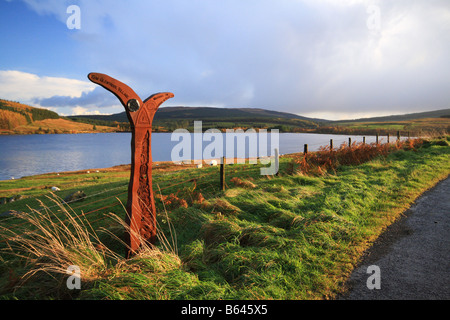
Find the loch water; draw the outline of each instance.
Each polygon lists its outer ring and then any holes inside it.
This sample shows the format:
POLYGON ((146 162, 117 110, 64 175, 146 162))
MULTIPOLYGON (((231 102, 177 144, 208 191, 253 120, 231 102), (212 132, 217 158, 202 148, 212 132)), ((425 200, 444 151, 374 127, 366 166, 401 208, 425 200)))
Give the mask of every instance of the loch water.
MULTIPOLYGON (((55 172, 71 171, 104 168, 131 163, 131 133, 95 133, 93 134, 57 134, 35 135, 6 135, 0 136, 0 180, 16 179, 27 176, 55 172)), ((308 151, 316 151, 322 146, 327 146, 332 138, 335 147, 343 143, 348 143, 349 136, 354 141, 362 141, 362 136, 333 135, 325 134, 295 133, 280 133, 278 137, 278 148, 280 154, 303 152, 303 145, 308 143, 308 151)), ((183 141, 173 138, 172 133, 152 133, 152 155, 153 161, 172 161, 172 151, 183 141)), ((242 151, 248 156, 250 140, 246 140, 245 144, 234 143, 234 155, 242 151)), ((262 154, 262 156, 273 155, 272 148, 276 145, 271 143, 270 130, 266 137, 268 154, 262 154)), ((192 136, 191 143, 193 147, 195 141, 200 141, 202 150, 212 142, 196 139, 192 136)), ((366 143, 375 142, 375 137, 366 137, 366 143)), ((223 154, 226 154, 225 146, 226 136, 223 140, 223 154)), ((189 156, 194 159, 195 155, 193 151, 189 156)))

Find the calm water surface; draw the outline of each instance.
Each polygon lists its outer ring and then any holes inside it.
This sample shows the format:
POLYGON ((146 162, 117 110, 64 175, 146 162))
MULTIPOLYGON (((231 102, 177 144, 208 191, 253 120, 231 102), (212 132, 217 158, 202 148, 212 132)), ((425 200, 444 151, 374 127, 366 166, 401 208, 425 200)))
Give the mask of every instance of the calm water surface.
MULTIPOLYGON (((70 171, 111 167, 116 165, 127 164, 131 163, 131 153, 130 149, 131 133, 99 133, 97 134, 58 134, 36 135, 22 135, 0 136, 0 180, 16 179, 25 176, 54 172, 70 171)), ((362 141, 362 136, 352 136, 296 133, 280 133, 279 146, 280 154, 303 152, 303 144, 308 144, 310 152, 316 150, 321 146, 329 145, 329 140, 333 138, 334 146, 338 146, 342 143, 348 142, 348 137, 352 137, 352 141, 362 141)), ((172 150, 180 141, 171 141, 171 133, 152 133, 152 153, 153 161, 170 161, 172 150)), ((365 137, 368 143, 375 141, 375 137, 365 137)), ((203 144, 203 148, 211 143, 206 140, 203 144)))

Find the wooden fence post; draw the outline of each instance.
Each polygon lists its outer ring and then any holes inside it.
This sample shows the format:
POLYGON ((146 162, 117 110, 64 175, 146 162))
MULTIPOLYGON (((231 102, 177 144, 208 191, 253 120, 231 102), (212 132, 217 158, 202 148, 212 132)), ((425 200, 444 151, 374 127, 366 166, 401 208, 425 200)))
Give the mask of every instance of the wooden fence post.
POLYGON ((363 137, 363 145, 365 145, 366 141, 366 137, 363 137))
POLYGON ((222 157, 222 160, 220 166, 220 189, 221 191, 225 191, 225 162, 226 158, 224 157, 222 157))
POLYGON ((352 141, 351 143, 351 139, 349 136, 349 140, 347 141, 349 141, 348 146, 351 147, 352 141))
POLYGON ((400 141, 400 131, 397 131, 397 141, 400 141))
POLYGON ((379 135, 377 132, 376 137, 376 143, 378 146, 379 142, 379 135))
POLYGON ((388 132, 387 134, 387 142, 389 145, 390 141, 390 136, 388 132))
POLYGON ((330 139, 330 150, 333 150, 333 139, 330 139))
POLYGON ((304 154, 307 154, 308 152, 308 144, 304 144, 304 154))

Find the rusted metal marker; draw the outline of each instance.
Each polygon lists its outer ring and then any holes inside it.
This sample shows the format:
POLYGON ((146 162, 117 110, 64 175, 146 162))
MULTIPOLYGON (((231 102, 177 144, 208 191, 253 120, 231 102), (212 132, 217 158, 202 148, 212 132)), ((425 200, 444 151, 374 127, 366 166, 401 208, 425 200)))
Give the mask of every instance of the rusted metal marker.
POLYGON ((127 239, 129 247, 127 251, 127 257, 129 257, 138 250, 141 245, 141 240, 151 243, 155 243, 156 237, 156 216, 152 185, 152 161, 151 142, 152 122, 155 114, 159 106, 168 99, 174 97, 173 93, 166 92, 153 94, 143 102, 139 97, 130 87, 119 81, 107 75, 98 73, 91 73, 87 76, 91 81, 103 87, 114 94, 120 101, 124 107, 131 126, 132 137, 131 142, 131 172, 128 190, 127 213, 126 223, 130 226, 130 231, 127 239))

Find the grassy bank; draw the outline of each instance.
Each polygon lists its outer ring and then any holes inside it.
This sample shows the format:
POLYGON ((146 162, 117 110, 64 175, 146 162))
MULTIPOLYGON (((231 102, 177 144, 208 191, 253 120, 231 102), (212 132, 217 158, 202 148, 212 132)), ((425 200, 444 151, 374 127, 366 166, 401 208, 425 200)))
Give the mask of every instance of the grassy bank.
POLYGON ((344 289, 343 284, 363 253, 387 226, 394 222, 421 193, 450 174, 450 150, 448 137, 390 151, 358 165, 335 163, 331 166, 301 173, 301 161, 292 156, 280 158, 280 176, 260 176, 260 165, 241 164, 229 165, 226 169, 227 191, 219 191, 218 167, 188 168, 179 171, 154 169, 154 186, 161 236, 156 248, 148 248, 131 260, 123 260, 124 247, 120 240, 125 229, 116 217, 124 217, 128 176, 127 170, 41 176, 0 183, 0 196, 10 197, 20 192, 26 198, 0 206, 0 213, 15 210, 26 213, 20 217, 8 216, 0 218, 2 228, 0 271, 0 296, 5 299, 60 298, 99 299, 332 299, 344 289), (49 196, 51 185, 62 186, 56 194, 61 198, 81 188, 86 194, 86 199, 63 206, 49 196), (81 267, 82 290, 67 290, 65 269, 71 264, 81 267), (53 230, 51 234, 39 237, 46 230, 53 230), (35 234, 30 231, 44 227, 35 234), (29 226, 36 221, 34 229, 29 226))

